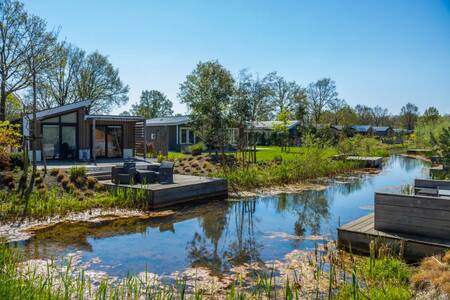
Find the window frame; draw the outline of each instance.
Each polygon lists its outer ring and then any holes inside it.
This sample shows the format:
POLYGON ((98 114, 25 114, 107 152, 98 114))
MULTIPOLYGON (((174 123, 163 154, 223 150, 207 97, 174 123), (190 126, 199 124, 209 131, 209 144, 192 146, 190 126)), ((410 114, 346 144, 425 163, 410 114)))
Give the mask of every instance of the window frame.
POLYGON ((189 127, 180 127, 179 130, 179 141, 180 145, 192 145, 196 143, 196 136, 194 131, 189 127), (191 143, 189 138, 190 134, 191 132, 193 136, 193 143, 191 143), (183 137, 185 141, 183 143, 183 137), (183 131, 185 131, 184 133, 183 135, 183 131))

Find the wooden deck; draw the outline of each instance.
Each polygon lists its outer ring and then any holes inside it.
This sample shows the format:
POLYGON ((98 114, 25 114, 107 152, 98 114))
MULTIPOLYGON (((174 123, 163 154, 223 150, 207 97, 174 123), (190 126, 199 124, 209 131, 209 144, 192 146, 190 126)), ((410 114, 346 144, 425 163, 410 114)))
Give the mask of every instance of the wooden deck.
POLYGON ((338 247, 354 253, 369 254, 369 243, 373 240, 377 247, 384 245, 390 246, 392 250, 402 254, 405 259, 409 261, 417 261, 424 257, 436 254, 441 254, 445 251, 450 249, 450 240, 444 240, 428 238, 420 236, 403 234, 397 234, 380 231, 374 229, 374 214, 372 213, 344 225, 338 228, 338 247))
POLYGON ((362 163, 365 166, 363 167, 374 168, 379 168, 382 166, 382 162, 383 158, 381 157, 369 157, 353 156, 350 156, 346 157, 347 162, 348 161, 354 161, 362 163))
POLYGON ((174 174, 174 183, 170 184, 140 184, 130 185, 122 184, 116 185, 109 180, 99 181, 108 188, 115 189, 119 189, 137 191, 142 191, 144 195, 145 199, 148 203, 150 208, 159 208, 171 206, 182 203, 198 201, 213 198, 226 198, 228 195, 227 179, 211 178, 198 176, 180 175, 174 174))

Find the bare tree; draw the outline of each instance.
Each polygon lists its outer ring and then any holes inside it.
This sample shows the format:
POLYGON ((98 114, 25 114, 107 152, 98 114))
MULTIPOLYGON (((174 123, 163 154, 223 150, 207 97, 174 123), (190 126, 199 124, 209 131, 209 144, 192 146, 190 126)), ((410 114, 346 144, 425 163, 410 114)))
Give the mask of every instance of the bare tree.
POLYGON ((359 105, 359 104, 355 106, 355 111, 358 117, 358 122, 361 124, 372 124, 373 122, 373 117, 374 115, 373 110, 371 107, 364 105, 359 105))
POLYGON ((97 52, 93 52, 87 56, 81 65, 79 71, 75 79, 75 84, 77 99, 88 99, 92 101, 90 111, 96 113, 103 113, 108 112, 115 106, 123 105, 129 100, 127 95, 129 90, 128 85, 124 85, 119 76, 118 69, 115 69, 106 57, 97 52))
POLYGON ((336 88, 335 82, 329 78, 324 78, 308 85, 307 92, 310 108, 313 119, 316 124, 319 123, 322 114, 324 109, 329 106, 332 101, 335 101, 338 95, 336 88))
POLYGON ((291 112, 293 110, 295 103, 295 98, 298 94, 301 89, 294 81, 289 82, 275 72, 271 72, 273 73, 268 74, 266 78, 272 90, 272 101, 276 111, 274 112, 277 114, 287 111, 291 112))
POLYGON ((375 106, 372 111, 373 115, 373 124, 377 126, 384 125, 386 125, 389 116, 389 112, 387 108, 383 108, 379 106, 375 106))
POLYGON ((270 74, 262 79, 257 76, 255 77, 246 70, 242 70, 239 75, 236 83, 234 96, 232 101, 231 110, 233 118, 239 130, 238 146, 242 153, 243 159, 246 159, 245 155, 247 147, 250 147, 254 149, 251 159, 252 161, 256 161, 256 145, 257 137, 254 129, 257 122, 268 119, 268 116, 271 110, 271 103, 270 98, 272 95, 272 90, 270 84, 270 74))
POLYGON ((328 106, 333 115, 333 123, 337 125, 338 124, 340 124, 342 114, 338 113, 346 106, 347 106, 346 101, 343 99, 335 98, 334 100, 330 101, 328 106))
POLYGON ((27 56, 26 65, 30 76, 32 103, 32 126, 31 145, 33 169, 29 186, 29 190, 27 194, 29 195, 34 185, 34 181, 36 173, 36 150, 38 141, 41 137, 37 135, 37 130, 38 125, 36 116, 37 106, 37 102, 38 76, 51 66, 53 61, 50 52, 51 47, 56 43, 56 34, 47 31, 46 23, 40 18, 35 16, 32 16, 27 19, 27 26, 26 24, 27 32, 26 39, 30 40, 30 50, 27 56))
POLYGON ((38 95, 40 108, 44 109, 68 104, 79 100, 77 97, 75 86, 75 81, 85 57, 84 51, 74 46, 63 42, 54 44, 51 50, 52 58, 54 62, 51 68, 49 68, 38 78, 39 82, 38 95))
POLYGON ((6 119, 6 104, 8 95, 9 95, 29 86, 30 74, 27 68, 27 60, 29 56, 32 41, 27 37, 29 28, 27 26, 28 16, 20 2, 11 0, 2 0, 0 3, 0 122, 6 119))
POLYGON ((414 129, 416 122, 418 118, 418 112, 419 110, 417 106, 411 103, 407 103, 406 105, 401 108, 400 119, 402 120, 403 126, 407 129, 411 130, 414 129))

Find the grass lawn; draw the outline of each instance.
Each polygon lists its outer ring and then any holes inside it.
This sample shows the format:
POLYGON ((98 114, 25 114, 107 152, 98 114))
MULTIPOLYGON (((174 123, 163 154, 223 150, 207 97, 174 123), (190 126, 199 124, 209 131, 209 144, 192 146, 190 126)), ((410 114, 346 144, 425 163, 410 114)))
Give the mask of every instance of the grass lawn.
MULTIPOLYGON (((257 146, 257 161, 271 161, 275 159, 280 157, 284 160, 293 160, 303 155, 307 152, 305 147, 296 147, 298 146, 289 147, 286 152, 282 152, 280 147, 276 146, 257 146)), ((186 154, 179 152, 168 152, 168 159, 175 160, 186 156, 186 154)), ((328 148, 324 150, 325 156, 330 157, 337 154, 337 150, 333 148, 328 148)), ((228 152, 227 155, 233 155, 237 152, 228 152)))

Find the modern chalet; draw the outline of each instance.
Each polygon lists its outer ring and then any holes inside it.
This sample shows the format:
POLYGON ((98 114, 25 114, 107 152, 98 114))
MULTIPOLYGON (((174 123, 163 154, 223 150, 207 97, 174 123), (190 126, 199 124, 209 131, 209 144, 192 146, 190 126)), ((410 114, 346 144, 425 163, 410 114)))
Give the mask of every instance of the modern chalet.
MULTIPOLYGON (((145 140, 144 129, 145 119, 141 117, 110 115, 97 115, 89 114, 90 100, 86 100, 41 111, 36 113, 37 125, 37 142, 36 161, 49 160, 72 160, 93 161, 97 158, 130 158, 135 156, 138 149, 145 150, 145 140)), ((28 114, 21 119, 23 138, 28 138, 31 134, 33 126, 33 114, 28 114)))

